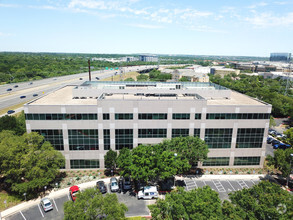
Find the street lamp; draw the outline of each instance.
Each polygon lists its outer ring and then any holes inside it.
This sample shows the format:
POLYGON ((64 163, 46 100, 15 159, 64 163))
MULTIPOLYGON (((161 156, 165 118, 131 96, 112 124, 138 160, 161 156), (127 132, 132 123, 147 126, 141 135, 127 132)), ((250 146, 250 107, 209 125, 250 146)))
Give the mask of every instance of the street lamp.
POLYGON ((26 202, 26 197, 27 193, 23 193, 24 198, 25 196, 25 200, 26 202))
POLYGON ((44 197, 46 193, 47 186, 44 186, 44 197))
MULTIPOLYGON (((175 163, 177 167, 176 161, 177 153, 174 153, 175 159, 175 163)), ((174 189, 175 187, 175 182, 176 178, 174 176, 174 189)))
POLYGON ((288 186, 289 180, 291 172, 291 165, 293 154, 290 154, 290 166, 289 173, 287 179, 287 188, 288 186))

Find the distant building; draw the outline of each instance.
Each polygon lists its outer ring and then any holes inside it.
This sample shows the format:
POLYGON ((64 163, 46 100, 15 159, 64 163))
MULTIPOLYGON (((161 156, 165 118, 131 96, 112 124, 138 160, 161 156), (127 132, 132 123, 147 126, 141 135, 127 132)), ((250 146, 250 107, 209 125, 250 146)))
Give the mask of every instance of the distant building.
POLYGON ((140 60, 136 57, 132 57, 126 56, 128 57, 123 57, 122 56, 121 61, 128 62, 136 61, 140 60))
POLYGON ((140 61, 147 62, 158 62, 158 56, 156 55, 140 55, 139 58, 140 61))
POLYGON ((291 53, 271 53, 270 56, 270 61, 274 61, 289 62, 291 59, 291 53))
POLYGON ((220 75, 221 77, 225 77, 224 76, 229 74, 234 73, 237 75, 240 74, 240 70, 236 70, 231 68, 217 67, 213 67, 210 69, 210 73, 213 75, 220 75))
POLYGON ((210 73, 210 68, 208 67, 198 67, 194 69, 178 69, 173 71, 172 74, 172 78, 173 80, 178 82, 182 77, 185 77, 191 81, 189 82, 209 82, 209 78, 208 73, 210 73))

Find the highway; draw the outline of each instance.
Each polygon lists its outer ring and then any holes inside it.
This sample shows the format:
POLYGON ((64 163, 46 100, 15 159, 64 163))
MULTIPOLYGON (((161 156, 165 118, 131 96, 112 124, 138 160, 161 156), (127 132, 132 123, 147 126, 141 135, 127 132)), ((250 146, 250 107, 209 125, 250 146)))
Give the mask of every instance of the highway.
MULTIPOLYGON (((28 102, 40 96, 45 95, 57 89, 67 85, 79 85, 84 82, 89 80, 89 76, 88 72, 84 73, 57 77, 45 79, 26 82, 17 83, 1 85, 0 88, 0 110, 23 103, 28 102), (24 95, 26 97, 19 98, 24 95), (10 89, 12 91, 6 91, 10 89)), ((92 81, 97 81, 96 76, 101 80, 112 76, 116 74, 120 74, 120 70, 102 70, 98 71, 91 71, 91 77, 92 81)), ((136 71, 140 71, 151 68, 157 67, 158 66, 153 66, 147 65, 149 66, 141 66, 123 67, 122 69, 123 73, 131 72, 136 71)))

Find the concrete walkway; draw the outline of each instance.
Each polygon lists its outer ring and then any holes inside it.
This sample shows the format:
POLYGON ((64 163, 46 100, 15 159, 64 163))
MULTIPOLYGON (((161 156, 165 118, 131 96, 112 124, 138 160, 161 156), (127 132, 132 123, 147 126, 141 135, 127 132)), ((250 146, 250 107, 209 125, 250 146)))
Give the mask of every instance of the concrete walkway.
MULTIPOLYGON (((251 180, 252 179, 258 179, 263 178, 266 176, 264 175, 201 175, 203 176, 195 175, 189 175, 191 176, 189 177, 193 177, 204 180, 232 180, 247 179, 251 180)), ((39 198, 25 202, 23 202, 20 204, 5 210, 1 212, 0 216, 0 220, 5 220, 5 217, 9 216, 21 210, 29 208, 35 205, 39 204, 42 197, 39 197, 39 198), (2 219, 1 218, 2 215, 2 219)), ((65 195, 69 193, 69 189, 70 187, 58 190, 51 190, 53 191, 47 193, 45 197, 53 198, 57 198, 65 195)), ((77 185, 79 186, 81 190, 83 190, 87 188, 94 187, 96 186, 96 182, 100 180, 98 179, 95 180, 90 182, 79 184, 77 185)), ((189 176, 176 176, 176 180, 183 180, 183 178, 188 178, 189 176)), ((101 179, 107 184, 111 183, 110 182, 110 178, 105 178, 107 179, 101 179)))

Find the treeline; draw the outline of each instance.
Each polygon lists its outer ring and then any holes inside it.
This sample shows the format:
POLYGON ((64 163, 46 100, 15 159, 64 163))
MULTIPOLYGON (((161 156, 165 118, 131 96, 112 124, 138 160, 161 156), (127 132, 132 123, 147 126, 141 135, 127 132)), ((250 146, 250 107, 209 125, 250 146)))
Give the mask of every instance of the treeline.
MULTIPOLYGON (((103 57, 104 58, 119 58, 123 55, 87 54, 69 54, 47 53, 14 53, 2 52, 0 55, 0 82, 12 83, 40 79, 86 72, 88 71, 88 59, 103 57)), ((121 66, 146 65, 150 65, 155 63, 149 62, 143 62, 139 61, 131 62, 112 63, 107 61, 94 60, 90 62, 92 70, 98 70, 103 69, 106 67, 113 68, 121 66)))
POLYGON ((286 87, 286 81, 278 79, 264 79, 263 76, 250 76, 243 74, 237 75, 232 74, 224 76, 222 79, 219 75, 210 75, 210 81, 212 82, 231 89, 266 102, 272 105, 272 115, 275 117, 289 117, 293 118, 293 91, 288 88, 287 95, 284 95, 286 87))

